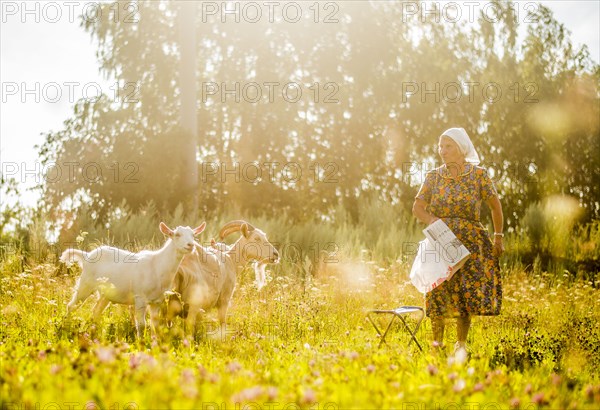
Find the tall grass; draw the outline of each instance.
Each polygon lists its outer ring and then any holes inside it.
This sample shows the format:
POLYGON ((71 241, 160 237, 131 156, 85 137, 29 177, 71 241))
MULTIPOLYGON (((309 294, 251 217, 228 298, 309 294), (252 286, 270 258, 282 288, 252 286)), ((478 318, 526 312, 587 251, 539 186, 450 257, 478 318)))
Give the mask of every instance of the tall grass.
MULTIPOLYGON (((88 301, 76 314, 70 325, 62 320, 75 277, 49 263, 26 266, 24 271, 14 254, 3 260, 1 280, 0 375, 0 408, 130 408, 275 409, 468 408, 555 408, 596 409, 600 404, 600 343, 598 291, 588 283, 546 273, 536 276, 514 268, 505 270, 503 311, 501 317, 475 318, 469 340, 471 358, 464 367, 453 362, 450 355, 439 354, 429 348, 431 327, 426 319, 417 336, 425 351, 420 353, 400 327, 394 327, 385 346, 378 349, 379 337, 364 317, 367 310, 376 307, 390 308, 403 304, 423 305, 422 297, 405 279, 410 261, 391 264, 367 258, 360 260, 345 259, 327 265, 316 275, 298 275, 302 262, 287 261, 271 268, 271 281, 259 292, 248 275, 241 275, 231 304, 228 333, 219 335, 212 311, 205 317, 194 340, 183 339, 182 324, 178 319, 172 329, 162 328, 159 340, 146 339, 141 345, 136 344, 128 309, 111 305, 97 324, 90 320, 92 303, 88 301)), ((452 326, 445 342, 451 345, 456 337, 452 326)))

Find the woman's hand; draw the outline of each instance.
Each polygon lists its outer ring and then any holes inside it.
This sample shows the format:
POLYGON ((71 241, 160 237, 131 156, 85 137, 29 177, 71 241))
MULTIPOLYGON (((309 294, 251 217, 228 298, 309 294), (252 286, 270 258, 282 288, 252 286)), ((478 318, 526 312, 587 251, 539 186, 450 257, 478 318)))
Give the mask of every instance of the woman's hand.
POLYGON ((424 224, 429 225, 434 222, 438 219, 435 215, 430 214, 427 210, 427 204, 424 200, 420 199, 415 199, 412 210, 415 217, 424 224))
POLYGON ((503 243, 502 237, 496 236, 494 240, 493 249, 493 253, 494 257, 499 258, 504 252, 505 251, 503 243))

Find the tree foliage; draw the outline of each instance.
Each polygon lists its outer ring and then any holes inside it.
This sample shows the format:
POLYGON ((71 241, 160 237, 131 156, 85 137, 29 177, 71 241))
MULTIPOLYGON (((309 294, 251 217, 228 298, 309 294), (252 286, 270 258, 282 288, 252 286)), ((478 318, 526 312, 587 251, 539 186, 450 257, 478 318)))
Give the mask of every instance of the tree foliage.
MULTIPOLYGON (((284 212, 295 219, 331 216, 341 205, 355 220, 359 218, 357 199, 362 196, 376 196, 408 209, 423 173, 437 161, 436 147, 438 135, 449 126, 465 127, 497 182, 510 224, 515 224, 528 205, 556 193, 575 197, 590 219, 600 216, 600 177, 596 163, 600 146, 598 69, 585 48, 575 50, 566 31, 542 5, 532 14, 525 39, 518 43, 518 19, 510 2, 495 2, 498 16, 493 23, 482 14, 475 24, 450 24, 434 14, 408 15, 403 2, 343 2, 314 4, 320 11, 318 17, 306 2, 302 20, 291 24, 275 12, 273 23, 265 15, 256 23, 230 15, 207 16, 200 2, 197 9, 198 169, 202 212, 236 206, 248 213, 269 211, 284 212), (303 95, 295 101, 299 89, 303 95)), ((79 102, 63 130, 48 134, 40 153, 47 163, 77 162, 74 174, 80 176, 86 164, 95 163, 103 170, 103 178, 81 177, 45 183, 45 199, 56 211, 80 201, 89 202, 101 222, 109 210, 125 200, 134 211, 151 199, 159 208, 171 209, 186 197, 180 183, 186 170, 181 167, 186 135, 179 128, 179 92, 187 84, 180 84, 176 8, 172 2, 139 1, 137 19, 114 19, 114 5, 105 3, 102 18, 82 24, 98 45, 98 57, 103 73, 119 81, 122 99, 79 102), (127 171, 135 170, 133 184, 124 180, 127 171), (109 170, 119 167, 119 177, 109 170)))

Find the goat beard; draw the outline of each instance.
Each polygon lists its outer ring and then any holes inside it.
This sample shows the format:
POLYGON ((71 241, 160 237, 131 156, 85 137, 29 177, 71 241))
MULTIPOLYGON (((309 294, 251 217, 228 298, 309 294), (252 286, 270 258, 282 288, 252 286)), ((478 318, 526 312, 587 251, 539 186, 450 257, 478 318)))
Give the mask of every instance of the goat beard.
POLYGON ((266 273, 265 271, 266 267, 266 263, 257 261, 253 263, 253 267, 255 272, 255 278, 257 287, 259 290, 266 285, 266 273))

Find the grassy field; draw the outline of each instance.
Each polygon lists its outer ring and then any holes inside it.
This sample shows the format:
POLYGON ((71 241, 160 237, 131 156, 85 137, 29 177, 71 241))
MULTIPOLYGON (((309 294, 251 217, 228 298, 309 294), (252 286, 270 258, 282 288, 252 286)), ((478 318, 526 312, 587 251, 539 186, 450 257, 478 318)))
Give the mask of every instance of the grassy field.
MULTIPOLYGON (((249 271, 241 274, 231 307, 227 335, 218 335, 212 312, 201 325, 196 340, 183 339, 179 321, 154 341, 148 337, 142 345, 136 343, 127 308, 112 305, 105 311, 102 324, 90 324, 92 301, 87 301, 69 325, 61 320, 78 272, 67 272, 53 264, 41 264, 21 272, 16 260, 7 259, 2 266, 1 293, 1 405, 5 409, 156 408, 247 409, 357 409, 392 408, 416 410, 435 409, 561 408, 570 409, 600 409, 600 291, 592 283, 554 274, 528 275, 521 269, 505 269, 505 298, 501 317, 475 319, 470 336, 471 357, 466 365, 458 366, 447 354, 433 354, 429 346, 431 325, 426 319, 417 336, 425 348, 421 353, 398 327, 389 337, 389 345, 378 349, 379 337, 365 318, 366 309, 425 303, 407 280, 408 264, 401 263, 381 268, 376 262, 335 262, 321 267, 319 277, 291 275, 291 264, 273 265, 268 286, 257 292, 249 271)), ((453 325, 445 343, 454 343, 453 325)))

